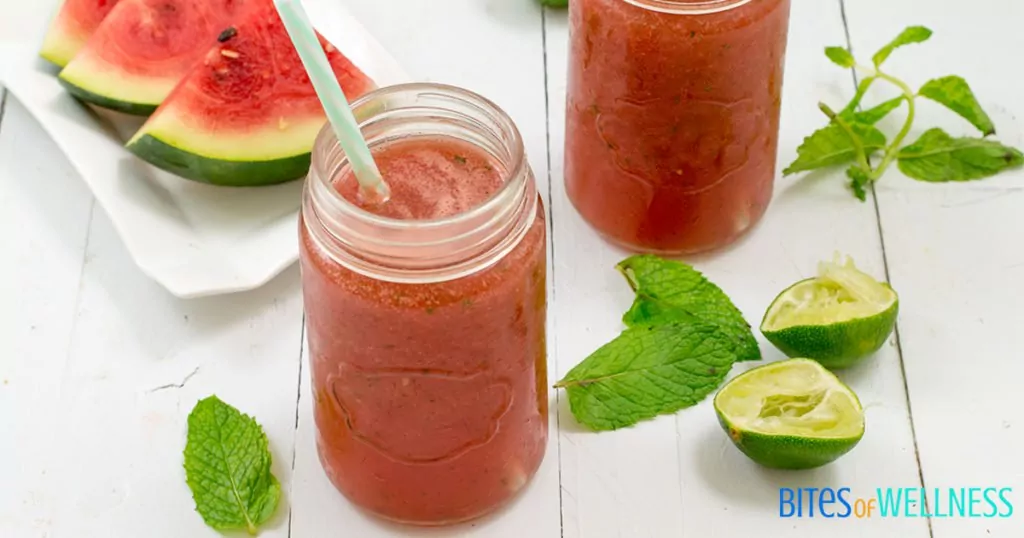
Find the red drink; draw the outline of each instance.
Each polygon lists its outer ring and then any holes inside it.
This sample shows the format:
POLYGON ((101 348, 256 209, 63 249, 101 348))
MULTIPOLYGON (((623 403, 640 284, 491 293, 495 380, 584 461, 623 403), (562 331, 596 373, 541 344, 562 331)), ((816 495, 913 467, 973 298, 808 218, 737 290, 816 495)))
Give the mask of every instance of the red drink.
POLYGON ((731 243, 761 218, 770 200, 774 175, 790 0, 574 0, 570 5, 571 40, 567 110, 565 173, 568 196, 582 216, 606 238, 634 250, 691 254, 731 243))
MULTIPOLYGON (((356 183, 347 167, 340 167, 332 182, 310 177, 303 215, 301 259, 319 453, 330 480, 355 504, 385 518, 415 524, 447 524, 478 517, 504 503, 524 486, 543 459, 547 436, 545 221, 531 175, 521 156, 521 144, 504 156, 458 137, 428 134, 371 141, 375 159, 392 191, 392 199, 380 207, 365 207, 359 200, 356 183), (333 215, 331 208, 347 210, 333 215)), ((399 87, 382 90, 383 94, 413 91, 399 87)), ((372 94, 362 105, 376 103, 372 94)))

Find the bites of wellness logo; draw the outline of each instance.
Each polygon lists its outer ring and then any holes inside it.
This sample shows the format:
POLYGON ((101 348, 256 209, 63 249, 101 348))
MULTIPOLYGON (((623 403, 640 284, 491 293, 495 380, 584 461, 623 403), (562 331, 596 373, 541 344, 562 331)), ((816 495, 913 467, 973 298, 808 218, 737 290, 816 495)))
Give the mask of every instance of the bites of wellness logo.
POLYGON ((877 488, 872 496, 857 496, 847 487, 836 488, 825 487, 821 488, 779 488, 779 518, 823 518, 827 519, 868 518, 1008 518, 1014 515, 1013 489, 1009 487, 916 488, 877 488))

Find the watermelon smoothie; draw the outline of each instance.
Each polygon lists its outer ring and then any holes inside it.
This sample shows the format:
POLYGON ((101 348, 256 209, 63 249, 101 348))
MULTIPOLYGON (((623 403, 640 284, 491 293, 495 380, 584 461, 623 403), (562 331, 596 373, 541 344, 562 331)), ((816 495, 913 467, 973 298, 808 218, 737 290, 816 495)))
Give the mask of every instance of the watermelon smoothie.
POLYGON ((771 198, 775 167, 790 0, 575 0, 570 3, 570 40, 565 159, 566 192, 579 213, 607 239, 634 250, 676 254, 706 251, 732 242, 761 218, 771 198))
MULTIPOLYGON (((379 90, 354 104, 357 115, 371 109, 363 126, 379 168, 392 191, 391 200, 380 206, 365 205, 359 196, 356 182, 343 160, 324 158, 323 153, 341 154, 329 132, 320 135, 304 203, 301 232, 301 262, 319 456, 329 478, 354 504, 381 517, 410 524, 443 525, 479 517, 511 499, 536 472, 545 452, 548 428, 545 329, 546 303, 546 236, 544 214, 514 126, 494 105, 470 93, 435 85, 410 85, 379 90), (479 132, 489 142, 468 134, 480 128, 467 122, 461 135, 442 125, 433 134, 428 124, 436 119, 405 120, 388 124, 402 104, 380 105, 389 96, 427 93, 440 91, 486 108, 494 130, 512 134, 508 139, 479 132), (391 119, 372 120, 384 108, 391 119), (415 122, 415 132, 401 127, 415 122)), ((419 110, 451 111, 453 103, 416 95, 419 110)))

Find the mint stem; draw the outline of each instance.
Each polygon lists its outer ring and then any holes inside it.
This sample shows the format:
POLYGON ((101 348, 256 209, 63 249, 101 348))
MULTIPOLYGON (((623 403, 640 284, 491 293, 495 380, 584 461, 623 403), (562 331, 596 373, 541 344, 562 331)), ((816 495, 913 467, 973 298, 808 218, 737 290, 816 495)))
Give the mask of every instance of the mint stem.
POLYGON ((845 131, 852 142, 856 152, 856 156, 859 166, 869 175, 872 171, 867 158, 867 154, 864 146, 859 136, 853 131, 851 126, 839 115, 834 112, 827 104, 820 102, 819 107, 822 111, 830 120, 834 121, 845 131))
POLYGON ((861 165, 868 174, 868 178, 873 182, 881 178, 887 169, 898 156, 902 143, 909 134, 916 116, 916 92, 902 80, 876 69, 857 64, 854 68, 876 78, 884 80, 896 86, 902 91, 904 100, 908 103, 908 112, 904 125, 896 137, 888 147, 879 165, 873 169, 869 166, 861 165))
POLYGON ((901 80, 886 74, 879 72, 878 74, 882 79, 892 83, 897 86, 903 91, 904 97, 908 105, 908 111, 906 120, 903 127, 886 152, 881 163, 869 177, 873 182, 878 180, 884 173, 887 168, 897 157, 903 141, 908 136, 915 118, 916 112, 915 100, 916 94, 906 83, 901 80))

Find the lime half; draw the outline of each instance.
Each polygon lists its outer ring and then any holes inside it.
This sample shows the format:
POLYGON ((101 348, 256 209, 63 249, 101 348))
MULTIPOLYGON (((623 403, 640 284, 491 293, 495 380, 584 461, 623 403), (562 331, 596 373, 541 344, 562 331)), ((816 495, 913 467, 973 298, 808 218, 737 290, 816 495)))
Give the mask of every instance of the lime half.
POLYGON ((833 261, 820 263, 818 277, 799 282, 782 292, 771 304, 761 324, 761 330, 765 337, 788 356, 811 358, 830 368, 846 368, 878 350, 886 341, 894 328, 898 311, 898 295, 887 285, 856 269, 851 258, 842 263, 838 258, 833 261))
POLYGON ((856 395, 833 374, 816 361, 805 359, 791 359, 750 370, 727 383, 715 397, 714 406, 721 425, 738 448, 754 461, 766 467, 784 469, 808 469, 828 464, 853 449, 863 436, 865 427, 863 409, 856 395))

